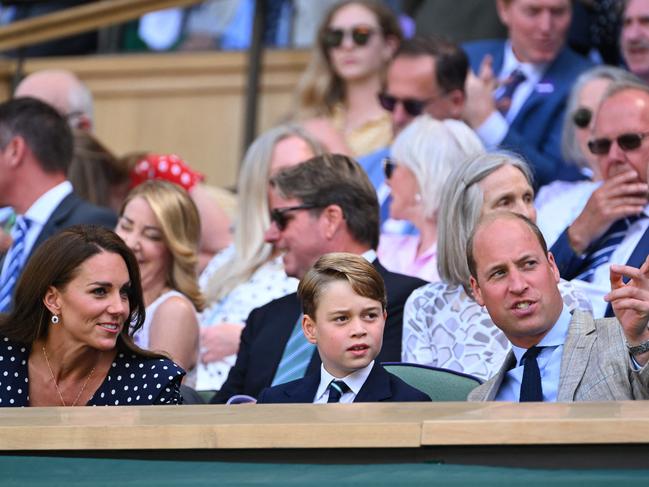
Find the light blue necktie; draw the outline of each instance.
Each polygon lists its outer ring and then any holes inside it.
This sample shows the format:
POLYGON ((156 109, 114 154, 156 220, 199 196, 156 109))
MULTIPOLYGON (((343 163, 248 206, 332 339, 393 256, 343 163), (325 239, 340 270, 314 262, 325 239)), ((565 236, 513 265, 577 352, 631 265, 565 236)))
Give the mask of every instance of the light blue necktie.
POLYGON ((8 312, 11 307, 13 291, 22 270, 24 258, 26 237, 29 225, 29 221, 22 216, 16 217, 15 230, 12 232, 13 242, 6 255, 7 265, 1 281, 0 292, 0 312, 8 312))
POLYGON ((300 314, 285 348, 274 378, 271 386, 285 383, 304 377, 307 368, 311 360, 315 346, 306 340, 302 330, 302 321, 303 315, 300 314))

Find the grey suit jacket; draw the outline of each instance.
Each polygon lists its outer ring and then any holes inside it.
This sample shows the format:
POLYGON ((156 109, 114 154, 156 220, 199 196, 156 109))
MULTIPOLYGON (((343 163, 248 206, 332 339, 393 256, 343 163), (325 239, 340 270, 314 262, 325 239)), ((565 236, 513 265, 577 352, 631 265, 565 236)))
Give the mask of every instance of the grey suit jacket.
MULTIPOLYGON (((637 371, 633 370, 621 326, 615 318, 594 319, 590 313, 575 311, 569 328, 561 360, 559 385, 557 401, 562 402, 649 399, 649 364, 637 371)), ((468 401, 487 401, 494 400, 508 370, 515 366, 515 355, 510 351, 498 373, 491 379, 472 391, 468 397, 468 401)))

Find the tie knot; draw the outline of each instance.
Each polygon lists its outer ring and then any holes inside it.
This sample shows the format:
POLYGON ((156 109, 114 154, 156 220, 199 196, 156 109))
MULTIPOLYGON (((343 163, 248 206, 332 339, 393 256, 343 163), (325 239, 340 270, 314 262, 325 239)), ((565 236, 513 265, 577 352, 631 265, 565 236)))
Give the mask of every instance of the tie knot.
POLYGON ((544 347, 532 346, 534 347, 529 348, 523 355, 521 361, 524 364, 527 359, 530 359, 535 360, 537 357, 541 352, 544 347))
POLYGON ((23 234, 26 233, 29 227, 29 221, 26 217, 22 216, 18 216, 17 218, 16 216, 15 226, 18 232, 23 234))
POLYGON ((340 380, 333 380, 330 384, 329 386, 330 392, 334 390, 338 392, 337 393, 341 395, 351 390, 347 384, 344 381, 340 380))

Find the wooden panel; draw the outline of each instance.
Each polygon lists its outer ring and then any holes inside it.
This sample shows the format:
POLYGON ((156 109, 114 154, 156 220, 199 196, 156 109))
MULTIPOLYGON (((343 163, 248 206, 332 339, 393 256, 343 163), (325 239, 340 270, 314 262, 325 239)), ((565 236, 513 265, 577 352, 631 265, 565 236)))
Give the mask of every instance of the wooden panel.
MULTIPOLYGON (((88 85, 95 99, 95 130, 98 137, 118 155, 133 151, 176 152, 197 169, 206 174, 208 183, 225 187, 235 186, 242 149, 244 118, 244 94, 248 56, 247 52, 210 52, 205 53, 149 54, 142 55, 98 56, 27 60, 24 67, 26 74, 43 69, 67 69, 75 73, 88 85)), ((308 51, 269 51, 264 58, 259 104, 258 125, 260 130, 268 129, 278 122, 289 110, 295 85, 308 59, 308 51)), ((14 65, 12 61, 3 61, 0 65, 0 98, 8 98, 14 65)))

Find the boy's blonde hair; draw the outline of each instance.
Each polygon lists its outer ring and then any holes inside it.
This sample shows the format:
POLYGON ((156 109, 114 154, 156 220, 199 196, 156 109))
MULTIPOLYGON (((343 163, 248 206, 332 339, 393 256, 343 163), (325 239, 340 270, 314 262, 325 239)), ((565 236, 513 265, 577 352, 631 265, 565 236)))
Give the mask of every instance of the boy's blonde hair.
POLYGON ((297 292, 304 314, 314 318, 322 292, 329 283, 340 280, 347 281, 355 293, 363 297, 381 302, 383 311, 386 311, 387 301, 384 281, 374 266, 361 256, 354 254, 338 252, 326 254, 319 258, 313 266, 300 281, 297 292))

